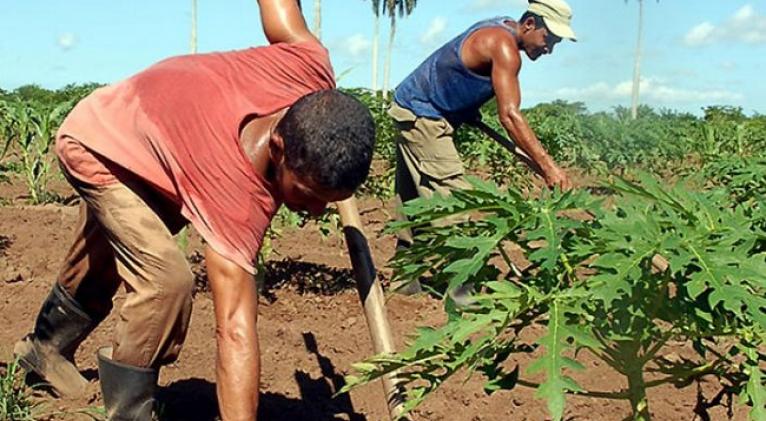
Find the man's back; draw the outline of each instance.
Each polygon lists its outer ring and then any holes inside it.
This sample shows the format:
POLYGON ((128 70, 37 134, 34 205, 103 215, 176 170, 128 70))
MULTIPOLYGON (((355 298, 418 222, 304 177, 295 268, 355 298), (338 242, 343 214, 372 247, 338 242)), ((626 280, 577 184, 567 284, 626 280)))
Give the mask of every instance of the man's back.
POLYGON ((453 123, 460 123, 471 118, 484 103, 495 95, 490 77, 473 71, 466 66, 462 58, 463 43, 477 31, 487 28, 501 28, 514 35, 513 20, 508 17, 495 17, 474 24, 464 32, 448 42, 429 57, 417 68, 397 87, 394 98, 399 105, 422 117, 435 118, 444 118, 453 123))
POLYGON ((292 44, 285 43, 230 52, 173 57, 160 62, 124 81, 98 90, 79 104, 61 126, 58 135, 74 138, 88 148, 148 182, 181 206, 182 213, 209 243, 213 244, 233 261, 251 269, 266 226, 277 204, 239 146, 239 134, 246 117, 268 115, 293 103, 299 98, 309 93, 334 87, 334 77, 327 52, 317 41, 309 41, 292 44))

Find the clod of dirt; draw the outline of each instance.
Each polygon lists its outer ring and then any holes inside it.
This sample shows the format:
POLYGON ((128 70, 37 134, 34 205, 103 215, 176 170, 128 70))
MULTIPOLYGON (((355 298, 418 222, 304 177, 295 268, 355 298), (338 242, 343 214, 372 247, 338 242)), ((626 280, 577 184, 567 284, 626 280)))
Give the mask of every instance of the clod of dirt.
POLYGON ((17 283, 22 282, 26 280, 32 279, 32 271, 27 267, 23 265, 19 266, 15 265, 8 265, 0 264, 0 282, 8 284, 17 283))
POLYGON ((2 235, 0 235, 0 256, 5 256, 5 252, 13 243, 14 239, 8 236, 2 235))
POLYGON ((16 276, 10 278, 5 280, 5 284, 6 283, 10 284, 13 283, 23 282, 24 279, 22 275, 20 274, 16 274, 16 276))

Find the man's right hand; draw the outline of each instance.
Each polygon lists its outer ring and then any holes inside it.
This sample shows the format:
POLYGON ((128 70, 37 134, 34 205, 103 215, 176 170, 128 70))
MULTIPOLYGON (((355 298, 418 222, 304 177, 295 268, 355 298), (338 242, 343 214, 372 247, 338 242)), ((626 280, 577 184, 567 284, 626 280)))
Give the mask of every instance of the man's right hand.
POLYGON ((260 358, 256 325, 258 296, 254 277, 236 264, 207 246, 205 254, 208 277, 212 291, 216 321, 217 354, 216 363, 216 383, 219 407, 222 419, 226 421, 254 420, 257 414, 259 386, 260 358))
POLYGON ((571 182, 567 174, 562 169, 555 165, 546 170, 543 176, 546 183, 549 188, 553 188, 557 186, 565 191, 570 190, 572 186, 571 182))

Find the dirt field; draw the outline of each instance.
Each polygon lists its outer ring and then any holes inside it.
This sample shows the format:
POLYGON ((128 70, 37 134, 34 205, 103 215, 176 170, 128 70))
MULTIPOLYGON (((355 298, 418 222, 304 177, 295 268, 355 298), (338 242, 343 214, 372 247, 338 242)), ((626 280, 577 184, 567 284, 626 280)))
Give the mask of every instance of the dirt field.
MULTIPOLYGON (((323 241, 314 229, 308 227, 288 233, 275 242, 268 278, 268 295, 261 300, 259 330, 262 357, 261 420, 384 420, 387 414, 381 385, 376 384, 333 398, 351 364, 371 354, 372 350, 360 304, 350 280, 350 265, 341 237, 335 236, 323 241)), ((62 257, 68 247, 77 215, 75 205, 24 206, 22 185, 18 183, 0 185, 0 196, 8 200, 0 209, 0 326, 0 360, 3 364, 9 360, 14 342, 30 330, 39 306, 48 293, 62 257)), ((209 294, 202 292, 195 296, 191 327, 185 347, 178 362, 162 370, 160 381, 164 418, 175 420, 213 420, 217 414, 214 379, 214 321, 212 300, 209 294)), ((533 389, 519 386, 514 390, 485 396, 479 376, 463 383, 464 375, 449 382, 415 413, 414 418, 420 420, 546 420, 545 403, 535 399, 533 389)), ((656 420, 746 420, 746 412, 736 406, 730 413, 724 404, 709 409, 709 419, 694 414, 701 399, 711 399, 721 389, 715 379, 707 378, 680 390, 669 385, 651 390, 649 395, 651 410, 656 420)), ((74 401, 42 398, 46 411, 72 410, 100 405, 95 353, 97 347, 109 344, 114 322, 111 316, 84 343, 77 353, 77 363, 91 381, 85 398, 74 401)), ((388 303, 388 312, 400 347, 417 325, 438 325, 443 319, 440 302, 430 298, 392 296, 388 303)), ((384 281, 389 276, 384 267, 393 250, 393 238, 378 234, 392 210, 371 199, 360 204, 377 266, 384 281)), ((629 403, 569 396, 566 420, 622 420, 629 414, 629 403)), ((589 390, 612 391, 625 387, 620 377, 595 361, 590 361, 584 374, 572 375, 589 390)), ((666 350, 666 354, 682 354, 690 351, 677 343, 666 350)), ((48 419, 88 419, 83 415, 57 415, 48 419)), ((72 194, 63 183, 57 182, 56 191, 65 196, 72 194)), ((190 255, 199 249, 199 239, 192 237, 190 255)))

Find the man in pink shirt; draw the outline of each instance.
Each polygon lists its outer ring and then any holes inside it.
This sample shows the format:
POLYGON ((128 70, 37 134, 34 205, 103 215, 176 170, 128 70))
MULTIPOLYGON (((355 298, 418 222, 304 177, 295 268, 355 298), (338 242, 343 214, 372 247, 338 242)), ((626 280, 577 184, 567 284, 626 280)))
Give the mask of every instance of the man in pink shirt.
POLYGON ((257 330, 257 296, 254 263, 267 225, 282 202, 294 211, 323 212, 327 203, 349 198, 368 175, 376 129, 368 110, 358 101, 334 89, 334 76, 327 51, 307 29, 296 0, 260 0, 261 18, 270 46, 227 52, 174 57, 158 63, 124 81, 97 90, 78 104, 59 129, 55 148, 66 177, 83 199, 80 227, 53 289, 43 305, 32 332, 13 348, 24 367, 37 373, 61 395, 80 394, 87 383, 74 364, 75 349, 112 309, 112 297, 122 283, 128 292, 120 313, 113 345, 99 350, 99 375, 108 418, 115 420, 150 420, 159 367, 177 359, 186 334, 191 310, 192 273, 172 236, 190 222, 204 239, 207 271, 215 306, 217 345, 217 390, 222 419, 255 419, 258 405, 259 357, 257 330))

